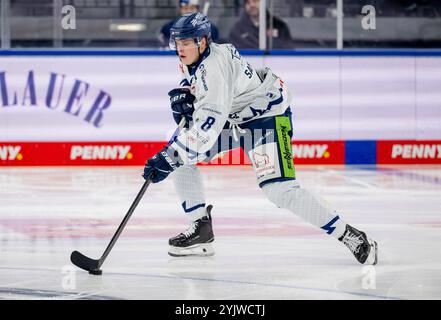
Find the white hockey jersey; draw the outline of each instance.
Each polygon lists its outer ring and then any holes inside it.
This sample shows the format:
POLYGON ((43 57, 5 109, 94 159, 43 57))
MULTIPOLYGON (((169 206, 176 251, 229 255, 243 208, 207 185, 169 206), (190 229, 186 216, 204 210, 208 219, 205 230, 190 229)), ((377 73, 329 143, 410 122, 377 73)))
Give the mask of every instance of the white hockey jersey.
POLYGON ((181 69, 183 73, 183 79, 180 85, 189 86, 192 93, 196 98, 194 104, 193 124, 188 130, 184 129, 170 146, 177 151, 184 164, 194 164, 205 159, 204 153, 211 149, 219 136, 227 121, 233 126, 237 126, 243 123, 260 118, 283 114, 290 104, 292 97, 282 80, 278 77, 268 68, 256 70, 242 57, 232 44, 218 44, 212 43, 206 51, 199 63, 191 68, 181 64, 181 69))

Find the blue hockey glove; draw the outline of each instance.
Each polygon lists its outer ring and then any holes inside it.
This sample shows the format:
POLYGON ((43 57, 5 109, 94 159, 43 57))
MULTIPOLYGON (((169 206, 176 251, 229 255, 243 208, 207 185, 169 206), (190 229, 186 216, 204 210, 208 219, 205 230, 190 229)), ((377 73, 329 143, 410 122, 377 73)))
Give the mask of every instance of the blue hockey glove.
POLYGON ((186 120, 185 128, 189 128, 190 123, 192 120, 192 116, 195 109, 194 108, 193 103, 195 99, 195 96, 191 94, 189 88, 178 88, 171 90, 168 94, 170 97, 171 107, 173 114, 173 118, 178 125, 184 116, 186 120))
POLYGON ((153 183, 157 183, 165 179, 167 176, 181 165, 177 151, 176 151, 171 148, 167 146, 159 152, 154 156, 148 160, 145 165, 143 176, 146 180, 150 178, 153 183))

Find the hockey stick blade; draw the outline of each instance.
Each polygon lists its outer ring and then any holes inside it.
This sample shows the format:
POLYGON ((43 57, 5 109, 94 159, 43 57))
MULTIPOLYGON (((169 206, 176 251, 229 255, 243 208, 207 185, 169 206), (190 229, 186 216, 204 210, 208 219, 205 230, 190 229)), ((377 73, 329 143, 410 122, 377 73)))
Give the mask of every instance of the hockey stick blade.
POLYGON ((89 272, 90 274, 97 275, 102 275, 102 271, 98 268, 100 268, 100 262, 99 260, 91 259, 77 251, 73 251, 70 258, 72 263, 78 267, 89 272))

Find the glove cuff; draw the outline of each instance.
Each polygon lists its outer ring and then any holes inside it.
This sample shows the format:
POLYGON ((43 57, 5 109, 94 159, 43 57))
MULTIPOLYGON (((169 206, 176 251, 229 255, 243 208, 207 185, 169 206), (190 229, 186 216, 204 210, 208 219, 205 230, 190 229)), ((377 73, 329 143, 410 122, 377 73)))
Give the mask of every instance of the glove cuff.
POLYGON ((169 146, 166 146, 162 151, 161 149, 160 154, 165 160, 169 165, 173 172, 175 170, 184 164, 184 163, 179 155, 178 151, 174 149, 169 146))

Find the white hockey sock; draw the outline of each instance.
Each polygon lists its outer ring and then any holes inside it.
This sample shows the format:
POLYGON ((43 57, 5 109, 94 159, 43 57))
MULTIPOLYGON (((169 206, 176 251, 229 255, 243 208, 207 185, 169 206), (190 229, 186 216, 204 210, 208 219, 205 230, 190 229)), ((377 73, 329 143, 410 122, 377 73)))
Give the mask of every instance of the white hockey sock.
POLYGON ((178 168, 172 175, 173 181, 181 202, 182 207, 186 215, 190 221, 195 221, 205 216, 206 216, 204 187, 202 177, 198 169, 195 165, 185 165, 178 168))
POLYGON ((287 209, 301 217, 308 222, 322 229, 331 235, 337 238, 341 237, 345 231, 346 225, 335 212, 334 210, 330 209, 328 204, 322 199, 315 196, 305 189, 301 188, 296 180, 268 183, 261 188, 268 198, 270 200, 278 207, 287 209))

